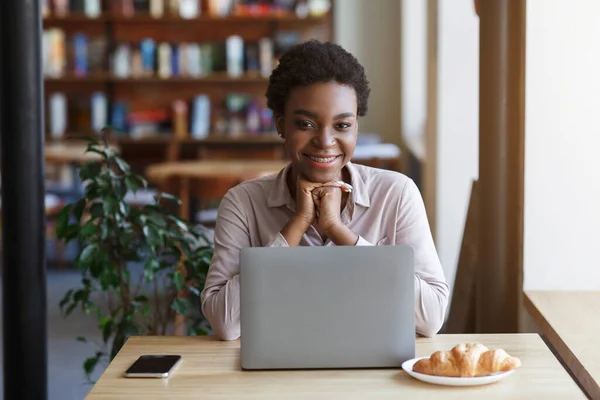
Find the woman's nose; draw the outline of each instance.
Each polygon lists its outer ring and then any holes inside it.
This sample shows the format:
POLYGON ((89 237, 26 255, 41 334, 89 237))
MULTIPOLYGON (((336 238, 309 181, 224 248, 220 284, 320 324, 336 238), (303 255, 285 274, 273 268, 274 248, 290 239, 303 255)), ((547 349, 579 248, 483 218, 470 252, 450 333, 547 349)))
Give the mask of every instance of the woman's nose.
POLYGON ((335 136, 331 129, 325 128, 321 128, 316 134, 313 139, 313 144, 319 148, 323 148, 324 149, 329 148, 335 146, 336 142, 335 140, 335 136))

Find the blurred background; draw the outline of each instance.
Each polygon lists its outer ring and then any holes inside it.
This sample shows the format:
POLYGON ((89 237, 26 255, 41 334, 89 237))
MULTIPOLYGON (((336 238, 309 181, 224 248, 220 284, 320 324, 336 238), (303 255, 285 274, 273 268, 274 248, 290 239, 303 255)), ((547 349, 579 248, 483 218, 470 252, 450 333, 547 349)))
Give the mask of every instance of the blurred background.
MULTIPOLYGON (((362 119, 354 162, 405 173, 417 183, 423 196, 437 249, 450 287, 454 289, 457 272, 471 253, 465 235, 474 184, 479 178, 480 98, 480 20, 473 0, 104 0, 43 0, 42 70, 44 76, 47 300, 48 310, 48 387, 50 399, 83 399, 91 388, 87 378, 98 379, 106 365, 106 359, 94 358, 94 342, 102 344, 116 329, 90 311, 71 289, 82 286, 82 269, 93 268, 93 260, 83 266, 85 245, 79 239, 66 243, 69 218, 62 210, 87 194, 80 175, 82 165, 97 162, 99 154, 85 153, 87 142, 76 137, 99 134, 106 125, 106 145, 132 168, 124 172, 138 175, 148 182, 128 182, 115 204, 143 210, 163 191, 178 196, 182 203, 171 214, 199 228, 209 245, 219 200, 234 184, 275 171, 286 161, 281 139, 274 133, 273 118, 264 97, 269 75, 283 52, 294 44, 311 38, 339 43, 364 65, 372 88, 368 115, 362 119), (76 303, 66 318, 64 309, 76 303)), ((594 37, 598 37, 600 4, 584 0, 569 5, 559 0, 527 1, 525 110, 525 143, 523 155, 502 151, 504 160, 524 160, 524 175, 513 183, 524 182, 522 275, 524 289, 599 290, 600 272, 593 250, 600 220, 600 161, 595 155, 600 133, 592 116, 597 107, 600 84, 596 70, 600 57, 594 37)), ((133 275, 144 276, 150 267, 145 259, 127 265, 133 275)), ((167 333, 180 333, 181 316, 172 316, 167 333)), ((520 331, 536 329, 521 316, 520 331)), ((88 166, 87 177, 100 179, 97 170, 88 166)), ((91 301, 97 301, 110 291, 98 290, 91 301)), ((74 231, 78 239, 95 233, 74 231)), ((191 301, 186 306, 198 310, 200 305, 191 301)))

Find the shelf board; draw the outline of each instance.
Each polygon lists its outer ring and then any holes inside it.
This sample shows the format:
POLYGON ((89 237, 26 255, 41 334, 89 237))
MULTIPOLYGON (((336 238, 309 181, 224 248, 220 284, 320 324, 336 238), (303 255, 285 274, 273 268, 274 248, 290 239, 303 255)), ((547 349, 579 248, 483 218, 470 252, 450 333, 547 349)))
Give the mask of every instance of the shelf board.
POLYGON ((201 144, 205 143, 210 144, 282 144, 283 140, 272 134, 246 135, 235 137, 212 135, 203 139, 196 139, 192 137, 187 137, 183 139, 173 137, 166 134, 164 135, 149 136, 140 138, 124 137, 114 137, 113 140, 119 144, 169 144, 173 143, 186 144, 201 144))
POLYGON ((109 22, 120 23, 152 23, 156 24, 167 23, 197 23, 201 22, 214 23, 240 22, 255 23, 290 22, 312 24, 323 21, 328 16, 309 16, 302 18, 290 13, 267 15, 233 15, 222 17, 207 15, 201 15, 195 18, 189 19, 185 19, 175 15, 166 14, 159 18, 155 18, 149 14, 143 14, 139 13, 129 17, 124 15, 107 13, 101 15, 95 18, 91 18, 82 13, 71 13, 62 17, 53 15, 43 18, 43 23, 53 24, 90 22, 93 23, 105 23, 109 22))
POLYGON ((268 82, 268 78, 257 75, 244 75, 240 77, 232 77, 223 72, 216 72, 209 75, 198 77, 184 77, 178 76, 167 78, 161 78, 156 76, 144 77, 128 77, 124 78, 115 76, 110 74, 102 73, 91 74, 86 76, 67 75, 59 77, 45 77, 45 82, 62 83, 117 83, 154 83, 210 83, 258 83, 265 84, 268 82))
POLYGON ((66 75, 57 77, 47 76, 44 77, 44 81, 48 83, 75 83, 73 82, 82 83, 104 83, 109 81, 109 75, 104 73, 93 73, 83 76, 78 76, 71 74, 66 75))
POLYGON ((112 82, 125 83, 191 83, 195 82, 210 83, 234 83, 238 82, 251 83, 267 83, 269 79, 258 75, 245 75, 238 77, 232 77, 223 72, 216 72, 209 75, 198 77, 184 77, 178 76, 167 78, 163 78, 155 76, 147 77, 130 77, 124 78, 111 76, 108 80, 112 82))
POLYGON ((187 138, 179 141, 186 143, 200 143, 223 144, 237 143, 250 144, 255 143, 274 144, 278 144, 283 143, 283 140, 277 136, 272 134, 263 134, 251 135, 247 135, 237 136, 229 136, 211 135, 204 139, 187 138))
POLYGON ((70 23, 82 23, 80 22, 89 23, 103 23, 107 22, 111 19, 110 15, 106 14, 100 14, 98 17, 94 18, 89 17, 83 13, 74 13, 72 12, 64 16, 50 15, 42 19, 43 23, 55 24, 70 23))

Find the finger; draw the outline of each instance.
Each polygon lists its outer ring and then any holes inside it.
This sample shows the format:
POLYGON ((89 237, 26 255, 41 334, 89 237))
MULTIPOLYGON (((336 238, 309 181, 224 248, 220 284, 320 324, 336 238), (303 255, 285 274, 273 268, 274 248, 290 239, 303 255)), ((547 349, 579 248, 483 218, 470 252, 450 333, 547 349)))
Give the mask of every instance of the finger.
POLYGON ((313 191, 312 193, 311 191, 312 200, 313 198, 313 202, 318 208, 320 205, 320 200, 321 202, 320 194, 319 192, 313 191))
POLYGON ((334 181, 323 184, 323 186, 328 187, 337 187, 348 193, 352 191, 352 186, 344 182, 340 181, 334 181))

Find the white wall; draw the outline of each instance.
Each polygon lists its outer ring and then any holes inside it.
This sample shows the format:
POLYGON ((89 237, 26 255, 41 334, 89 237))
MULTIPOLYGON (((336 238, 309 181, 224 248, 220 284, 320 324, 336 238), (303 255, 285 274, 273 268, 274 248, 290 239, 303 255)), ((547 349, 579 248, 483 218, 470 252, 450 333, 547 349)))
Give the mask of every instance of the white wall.
POLYGON ((402 136, 406 140, 424 141, 427 113, 427 0, 401 0, 401 96, 402 136))
POLYGON ((370 132, 377 133, 387 142, 399 144, 401 139, 400 114, 400 3, 396 0, 339 0, 335 2, 334 13, 335 41, 356 57, 365 68, 371 87, 371 93, 369 101, 369 108, 367 116, 359 121, 361 132, 370 132))
POLYGON ((528 0, 527 7, 525 154, 524 247, 524 289, 529 290, 600 290, 600 260, 599 256, 600 232, 600 126, 596 117, 600 111, 600 47, 597 42, 600 37, 600 0, 580 0, 568 2, 561 0, 528 0))
POLYGON ((440 0, 438 4, 438 33, 437 37, 438 57, 438 85, 436 154, 436 244, 443 268, 451 288, 453 286, 469 200, 472 180, 478 178, 479 84, 479 19, 475 13, 472 0, 440 0))

